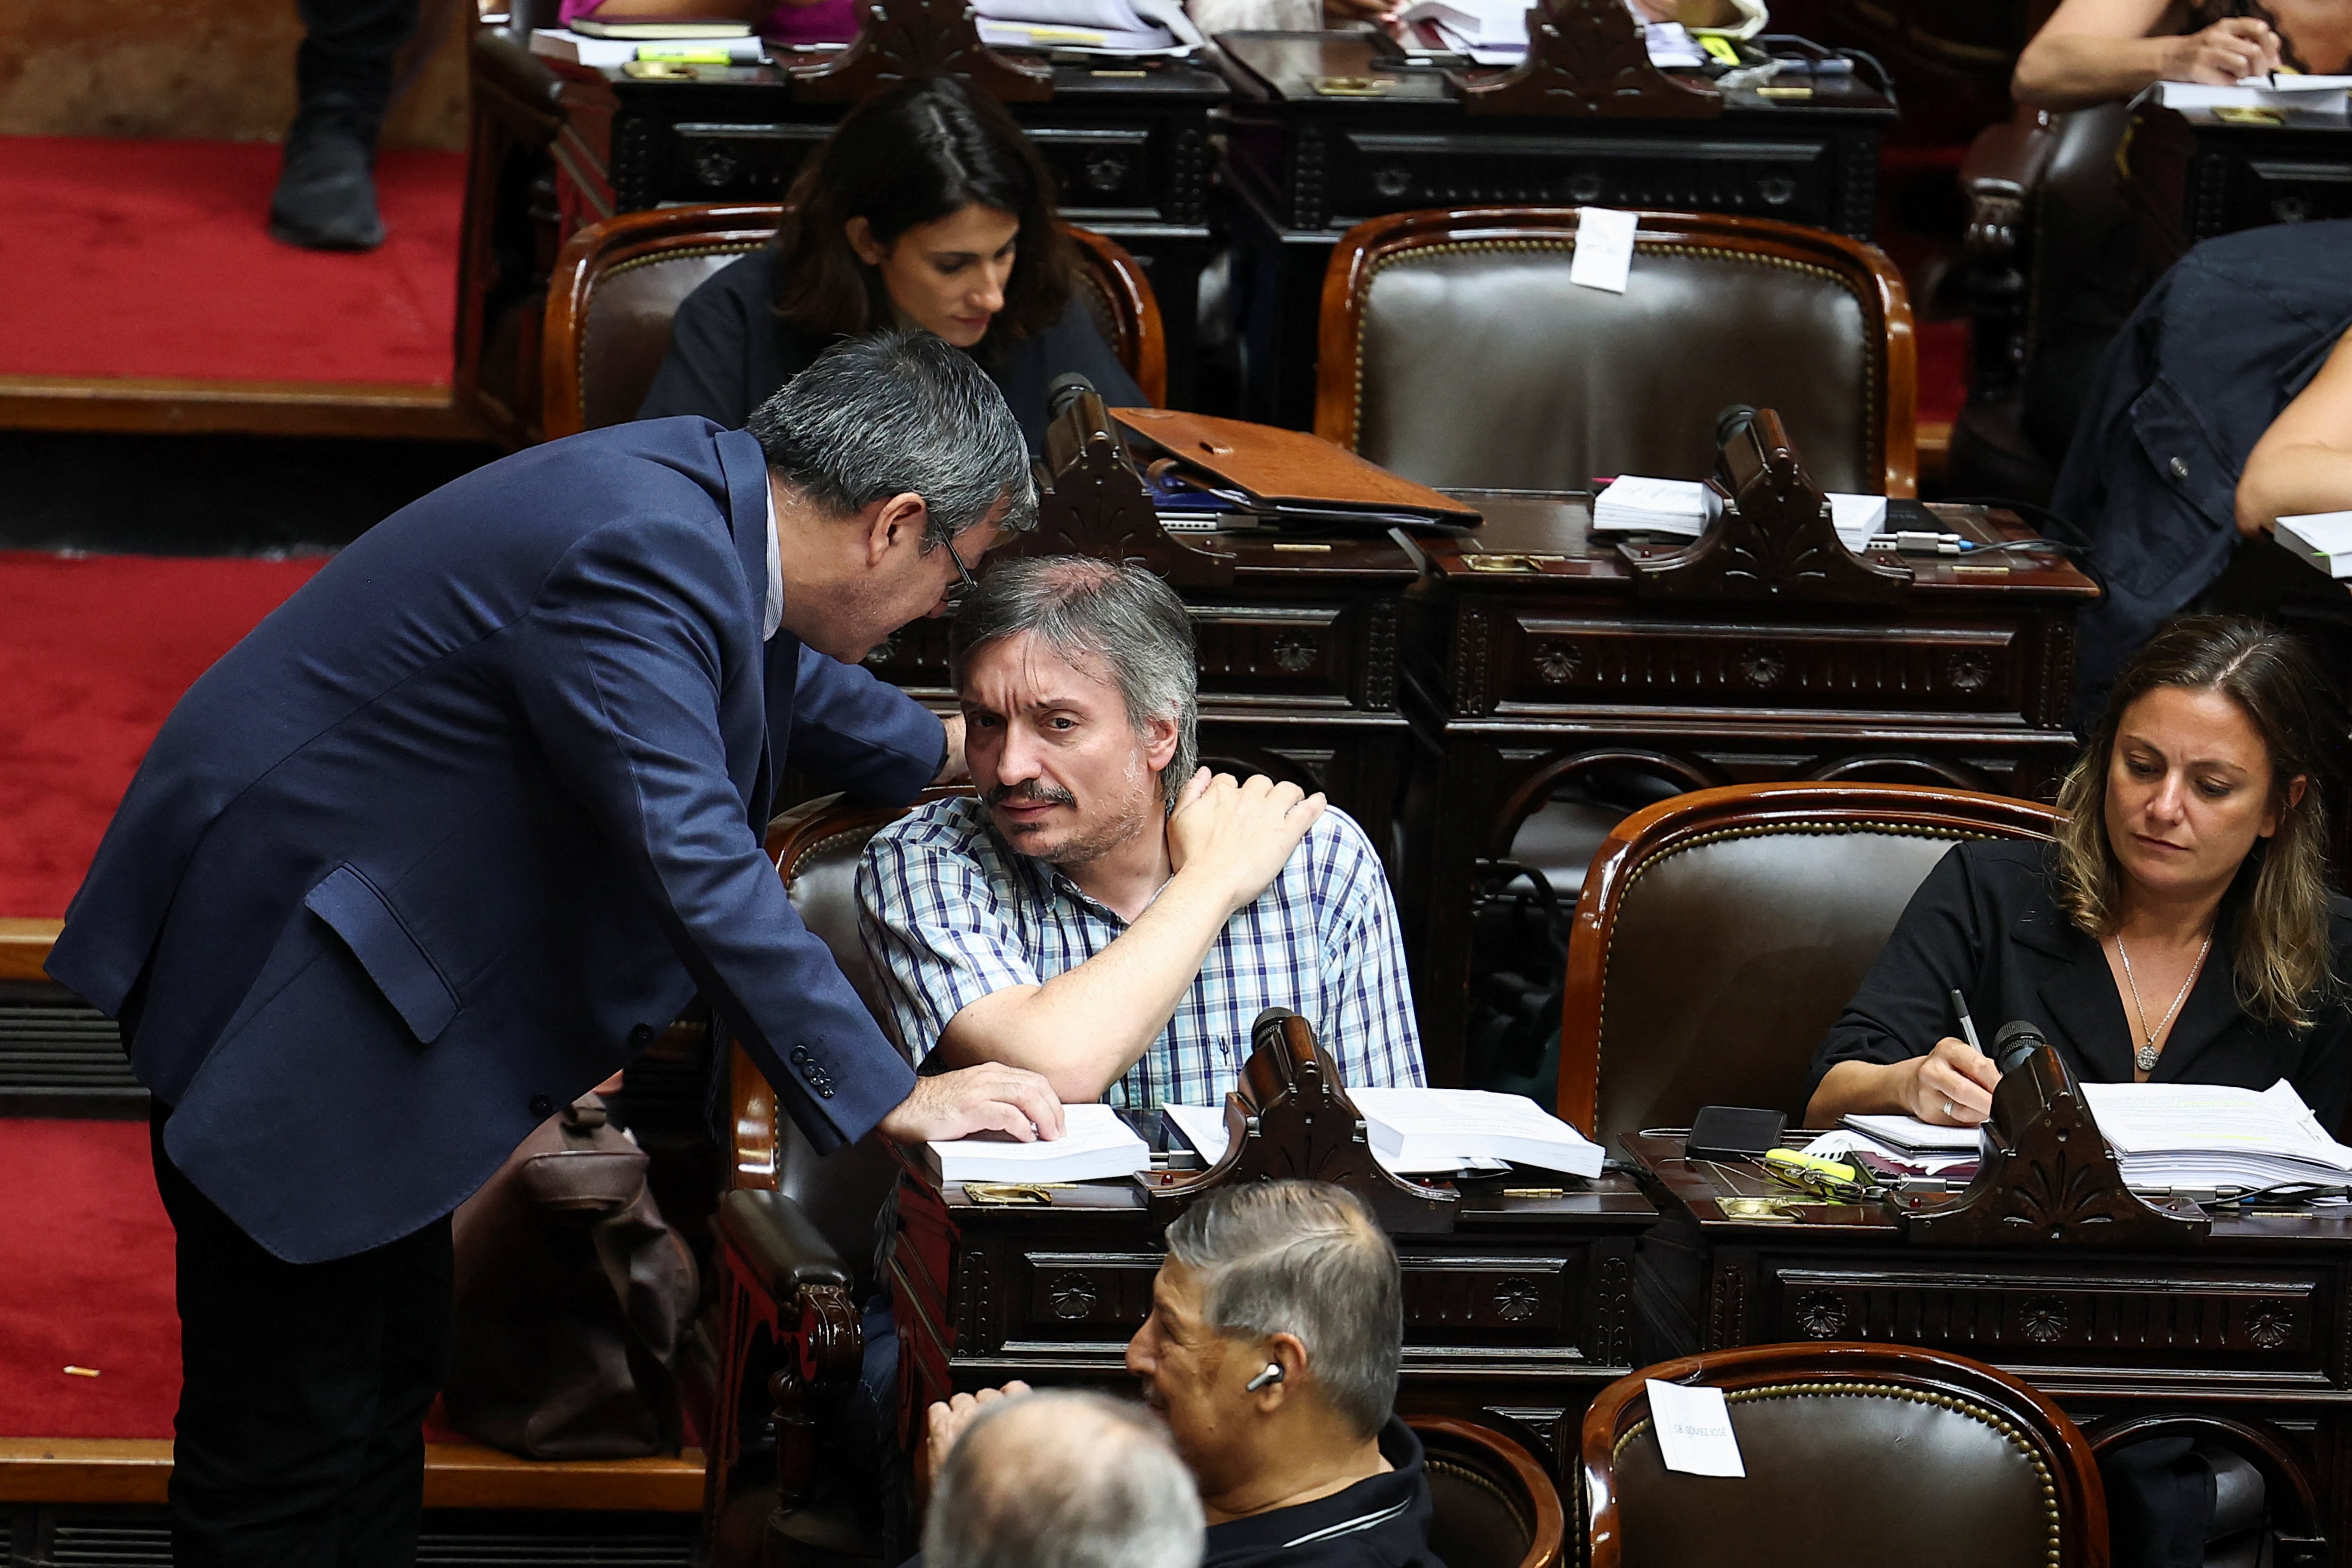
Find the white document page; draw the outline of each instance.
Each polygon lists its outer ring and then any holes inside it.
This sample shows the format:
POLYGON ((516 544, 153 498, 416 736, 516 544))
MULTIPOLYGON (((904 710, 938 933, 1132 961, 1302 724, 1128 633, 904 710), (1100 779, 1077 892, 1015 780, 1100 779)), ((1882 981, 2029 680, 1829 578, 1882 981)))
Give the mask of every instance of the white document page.
POLYGON ((1897 1150, 1911 1148, 1974 1153, 1979 1148, 1980 1135, 1978 1127, 1951 1127, 1933 1125, 1904 1114, 1852 1114, 1840 1118, 1843 1124, 1897 1150))
POLYGON ((1622 294, 1627 288, 1639 218, 1633 212, 1601 207, 1580 207, 1577 244, 1570 275, 1570 284, 1622 294))
POLYGON ((1702 1476, 1745 1478, 1744 1463, 1730 1423, 1725 1394, 1719 1387, 1685 1385, 1652 1379, 1644 1381, 1650 1412, 1664 1463, 1669 1470, 1702 1476))
POLYGON ((1447 1168, 1445 1163, 1502 1160, 1589 1177, 1600 1175, 1604 1155, 1600 1146, 1524 1096, 1474 1090, 1382 1087, 1353 1090, 1351 1096, 1368 1121, 1368 1132, 1376 1152, 1399 1169, 1447 1168))
POLYGON ((2083 1096, 2108 1143, 2121 1153, 2243 1152, 2282 1155, 2315 1161, 2352 1172, 2352 1149, 2330 1138, 2290 1083, 2283 1080, 2266 1091, 2187 1083, 2083 1083, 2083 1096))
MULTIPOLYGON (((1222 1109, 1162 1103, 1161 1111, 1208 1165, 1213 1165, 1223 1156, 1228 1143, 1222 1109)), ((1412 1164, 1396 1161, 1376 1148, 1372 1151, 1376 1160, 1393 1175, 1467 1172, 1501 1174, 1509 1168, 1507 1161, 1441 1155, 1430 1162, 1412 1164)))
POLYGON ((939 1158, 944 1180, 1035 1180, 1030 1173, 1038 1167, 1065 1163, 1103 1167, 1086 1176, 1123 1175, 1150 1167, 1150 1149, 1108 1105, 1099 1103, 1065 1104, 1065 1134, 1061 1139, 1019 1142, 998 1134, 930 1143, 929 1146, 939 1158))

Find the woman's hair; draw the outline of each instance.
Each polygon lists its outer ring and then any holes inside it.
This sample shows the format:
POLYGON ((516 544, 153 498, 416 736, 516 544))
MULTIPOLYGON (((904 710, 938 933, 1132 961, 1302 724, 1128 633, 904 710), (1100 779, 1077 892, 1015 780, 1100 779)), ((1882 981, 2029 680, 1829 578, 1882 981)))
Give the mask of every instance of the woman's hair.
POLYGON ((786 217, 777 237, 775 313, 794 327, 816 336, 856 335, 892 322, 891 306, 877 270, 863 262, 849 243, 845 228, 851 218, 865 218, 876 243, 887 248, 909 230, 979 204, 1018 220, 1017 248, 1003 306, 982 340, 983 349, 1034 334, 1058 321, 1069 299, 1072 257, 1057 221, 1052 178, 1031 141, 996 101, 955 76, 910 78, 851 110, 797 174, 786 200, 786 217))
POLYGON ((2301 641, 2256 621, 2221 615, 2177 619, 2159 632, 2120 672, 2095 732, 2061 787, 2057 805, 2067 815, 2056 832, 2060 900, 2074 925, 2090 936, 2105 937, 2120 920, 2119 871, 2104 816, 2112 754, 2124 715, 2137 699, 2160 686, 2219 692, 2236 705, 2263 741, 2272 771, 2267 786, 2280 817, 2274 836, 2256 843, 2225 900, 2224 916, 2236 918, 2232 965, 2240 1003, 2256 1016, 2299 1028, 2310 1024, 2317 999, 2335 989, 2326 880, 2326 823, 2320 775, 2329 698, 2325 676, 2301 641), (2307 781, 2301 801, 2289 804, 2288 786, 2298 775, 2307 781))

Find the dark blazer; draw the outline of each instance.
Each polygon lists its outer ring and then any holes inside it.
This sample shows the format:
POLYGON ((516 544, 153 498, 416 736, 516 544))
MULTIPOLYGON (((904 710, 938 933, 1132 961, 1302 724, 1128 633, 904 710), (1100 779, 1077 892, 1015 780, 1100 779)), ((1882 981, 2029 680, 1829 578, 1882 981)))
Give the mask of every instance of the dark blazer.
MULTIPOLYGON (((2037 1025, 2080 1080, 2102 1082, 2133 1082, 2134 1035, 2100 944, 2075 927, 2057 905, 2047 844, 1980 840, 1957 845, 1926 878, 1851 1003, 1815 1053, 1811 1088, 1839 1061, 1894 1063, 1927 1053, 1941 1038, 1960 1036, 1948 993, 1961 990, 1988 1051, 2000 1025, 2021 1019, 2037 1025)), ((2336 1127, 2352 1079, 2352 1012, 2340 996, 2302 1033, 2252 1018, 2238 1004, 2229 953, 2231 933, 2228 914, 2150 1079, 2265 1089, 2284 1078, 2291 1082, 2325 1126, 2336 1127)), ((2342 975, 2352 954, 2352 903, 2333 899, 2331 939, 2342 975)))
POLYGON ((778 1090, 781 1103, 821 1150, 863 1137, 914 1083, 819 939, 803 927, 761 847, 772 789, 785 762, 884 800, 909 800, 938 769, 945 741, 938 720, 905 695, 780 633, 763 647, 768 476, 756 441, 696 419, 605 429, 521 452, 446 485, 367 532, 205 674, 163 725, 117 812, 47 963, 50 974, 110 1015, 135 1006, 134 1072, 167 1105, 170 1157, 215 1204, 271 1252, 298 1263, 348 1255, 406 1235, 458 1205, 550 1112, 625 1064, 701 989, 778 1090))
MULTIPOLYGON (((827 344, 778 319, 773 312, 776 255, 764 247, 729 265, 697 287, 680 306, 673 320, 671 343, 637 418, 647 419, 691 413, 739 429, 766 399, 811 363, 827 344)), ((974 357, 1003 393, 1034 454, 1044 452, 1047 388, 1055 378, 1070 371, 1085 374, 1110 406, 1142 406, 1148 401, 1103 340, 1081 299, 1074 296, 1060 320, 1039 335, 999 348, 984 342, 974 357)))

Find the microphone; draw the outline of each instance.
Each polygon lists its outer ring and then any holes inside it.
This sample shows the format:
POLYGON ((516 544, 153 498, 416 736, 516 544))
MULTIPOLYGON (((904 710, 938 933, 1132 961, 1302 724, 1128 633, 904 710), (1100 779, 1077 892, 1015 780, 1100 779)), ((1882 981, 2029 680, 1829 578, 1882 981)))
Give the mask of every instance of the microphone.
POLYGON ((1758 412, 1754 406, 1743 403, 1732 403, 1719 412, 1716 423, 1716 439, 1718 448, 1727 445, 1746 431, 1755 419, 1758 412))
POLYGON ((1097 390, 1089 379, 1081 372, 1068 371, 1055 377, 1049 382, 1046 393, 1049 418, 1057 417, 1079 396, 1086 393, 1097 393, 1097 390))
POLYGON ((1992 1057, 1997 1068, 2004 1076, 2024 1065, 2035 1051, 2048 1043, 2037 1026, 2030 1022, 2020 1020, 2004 1024, 1996 1033, 1993 1043, 1992 1057))

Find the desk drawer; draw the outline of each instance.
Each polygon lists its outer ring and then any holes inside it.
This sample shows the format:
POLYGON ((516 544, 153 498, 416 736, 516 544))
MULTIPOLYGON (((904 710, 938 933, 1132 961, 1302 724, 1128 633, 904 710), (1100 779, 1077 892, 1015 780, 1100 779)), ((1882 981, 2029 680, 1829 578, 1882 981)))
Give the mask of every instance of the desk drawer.
POLYGON ((2312 1386, 2330 1385, 2340 1375, 2331 1357, 2336 1289, 2330 1270, 2189 1266, 2181 1260, 2133 1259, 2056 1268, 2037 1262, 1942 1256, 1912 1268, 1861 1266, 1831 1259, 1766 1259, 1758 1270, 1753 1306, 1738 1312, 1731 1301, 1743 1288, 1718 1269, 1713 1313, 1717 1333, 1744 1317, 1743 1343, 1815 1340, 1880 1341, 1944 1350, 2004 1364, 2286 1383, 2312 1386))
POLYGON ((2042 663, 2036 643, 2018 624, 1845 626, 1560 616, 1557 607, 1504 603, 1463 605, 1458 618, 1452 671, 1457 714, 1516 714, 1626 705, 1660 708, 1948 713, 2022 725, 2036 709, 2042 663))

